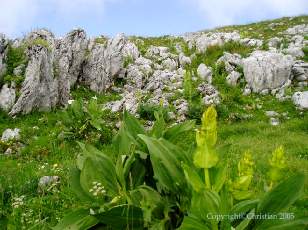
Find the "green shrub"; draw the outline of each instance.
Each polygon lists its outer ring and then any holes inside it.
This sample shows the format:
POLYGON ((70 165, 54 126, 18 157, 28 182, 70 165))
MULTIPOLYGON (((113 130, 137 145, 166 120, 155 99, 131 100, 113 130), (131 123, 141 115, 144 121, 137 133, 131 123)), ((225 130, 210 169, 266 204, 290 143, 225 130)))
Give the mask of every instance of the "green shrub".
POLYGON ((13 82, 15 83, 17 87, 20 87, 25 78, 24 76, 17 76, 8 75, 4 76, 4 82, 8 84, 9 84, 13 82))
POLYGON ((107 43, 108 39, 105 37, 102 36, 100 37, 95 38, 95 43, 101 44, 105 45, 107 43))
POLYGON ((16 48, 9 45, 8 47, 7 56, 5 61, 7 65, 7 70, 6 74, 9 75, 13 75, 13 72, 15 68, 23 64, 27 65, 26 64, 27 62, 27 58, 25 54, 25 50, 23 46, 17 47, 16 48))
POLYGON ((194 129, 194 124, 190 121, 168 127, 165 122, 161 112, 154 113, 156 120, 152 129, 148 131, 144 129, 136 118, 125 112, 122 125, 118 133, 113 140, 114 155, 108 155, 89 145, 78 143, 83 151, 77 158, 76 168, 72 170, 71 185, 76 194, 83 202, 82 208, 75 210, 65 217, 54 229, 67 229, 77 225, 79 229, 88 229, 101 226, 112 229, 198 229, 202 230, 209 229, 213 230, 234 228, 251 230, 264 229, 284 229, 295 226, 304 229, 307 224, 307 219, 295 217, 285 220, 273 221, 268 219, 254 218, 247 218, 247 215, 277 215, 281 212, 288 209, 303 193, 305 175, 297 174, 281 181, 281 166, 286 164, 281 163, 282 158, 281 149, 275 151, 271 160, 270 178, 274 184, 269 191, 258 197, 251 188, 254 171, 254 162, 250 153, 245 153, 242 159, 238 162, 237 176, 230 176, 228 167, 226 163, 215 150, 217 139, 217 114, 214 108, 210 107, 202 116, 202 123, 196 134, 193 152, 186 150, 190 147, 180 148, 176 143, 177 137, 194 129), (209 215, 239 216, 239 218, 210 218, 209 215))
POLYGON ((124 57, 124 61, 123 64, 124 68, 126 68, 131 64, 132 64, 134 60, 133 59, 129 54, 128 56, 124 57))
POLYGON ((166 108, 162 107, 158 105, 148 104, 142 104, 138 107, 138 111, 137 111, 140 116, 140 118, 147 120, 154 121, 155 119, 155 112, 160 111, 161 111, 165 120, 169 120, 168 114, 169 110, 166 108))
POLYGON ((305 55, 303 59, 304 61, 308 62, 308 46, 305 46, 303 49, 304 55, 305 55))
POLYGON ((46 48, 49 51, 51 51, 51 47, 48 41, 44 39, 40 38, 35 38, 37 39, 32 40, 27 43, 26 44, 27 47, 37 46, 41 46, 46 48))
POLYGON ((80 139, 85 139, 91 142, 98 140, 108 143, 111 141, 112 131, 111 127, 107 125, 103 119, 105 113, 102 109, 97 103, 97 99, 91 99, 86 106, 82 100, 75 101, 61 114, 60 118, 64 126, 64 131, 60 134, 59 138, 80 139), (98 133, 99 130, 102 133, 98 133))

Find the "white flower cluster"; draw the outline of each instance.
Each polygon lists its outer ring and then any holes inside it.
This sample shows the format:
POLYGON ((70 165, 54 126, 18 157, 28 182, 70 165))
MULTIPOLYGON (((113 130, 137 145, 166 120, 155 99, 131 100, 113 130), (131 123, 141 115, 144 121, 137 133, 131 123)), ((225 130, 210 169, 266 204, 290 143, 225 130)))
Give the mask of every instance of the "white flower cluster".
POLYGON ((105 189, 103 185, 102 187, 102 184, 98 182, 92 182, 93 186, 89 191, 92 195, 96 197, 100 196, 104 196, 106 194, 106 190, 105 189))
MULTIPOLYGON (((32 211, 31 209, 26 212, 21 214, 21 221, 23 225, 30 225, 28 224, 38 223, 39 221, 39 219, 35 219, 35 221, 33 217, 34 217, 33 209, 32 211)), ((25 226, 23 226, 23 229, 26 229, 25 226)))
POLYGON ((13 197, 12 207, 14 208, 18 208, 24 205, 24 200, 25 196, 23 195, 19 197, 13 197))

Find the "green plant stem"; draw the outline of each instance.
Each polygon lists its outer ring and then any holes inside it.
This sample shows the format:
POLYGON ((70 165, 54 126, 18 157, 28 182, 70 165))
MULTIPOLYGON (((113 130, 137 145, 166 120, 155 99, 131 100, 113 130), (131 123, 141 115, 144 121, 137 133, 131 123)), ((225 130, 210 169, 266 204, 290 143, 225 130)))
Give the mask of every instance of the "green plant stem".
POLYGON ((211 189, 211 186, 209 173, 209 169, 205 168, 204 170, 205 180, 206 187, 209 189, 211 189))

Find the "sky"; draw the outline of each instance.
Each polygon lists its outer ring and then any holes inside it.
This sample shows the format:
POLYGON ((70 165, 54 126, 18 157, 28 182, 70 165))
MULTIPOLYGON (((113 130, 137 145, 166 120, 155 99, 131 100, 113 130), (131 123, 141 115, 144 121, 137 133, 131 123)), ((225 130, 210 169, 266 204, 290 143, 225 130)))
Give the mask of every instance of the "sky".
POLYGON ((175 35, 226 25, 241 24, 286 16, 293 16, 305 14, 308 15, 308 0, 0 0, 1 11, 0 16, 0 33, 4 33, 11 37, 17 37, 25 34, 34 29, 41 28, 47 28, 58 36, 63 36, 71 30, 78 27, 85 29, 89 36, 93 36, 104 35, 113 36, 118 33, 124 33, 128 35, 153 36, 164 35, 168 34, 175 35))

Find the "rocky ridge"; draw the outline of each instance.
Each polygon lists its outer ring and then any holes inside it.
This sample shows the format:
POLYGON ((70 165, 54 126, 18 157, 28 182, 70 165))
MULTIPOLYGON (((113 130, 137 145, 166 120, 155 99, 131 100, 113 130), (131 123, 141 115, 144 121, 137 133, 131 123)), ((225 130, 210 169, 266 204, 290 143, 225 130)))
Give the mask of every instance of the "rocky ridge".
POLYGON ((225 80, 227 84, 233 87, 239 87, 244 84, 242 91, 245 96, 253 93, 274 95, 281 100, 293 99, 296 106, 301 109, 307 109, 308 98, 305 89, 308 85, 308 67, 307 62, 301 60, 305 55, 303 50, 308 44, 308 24, 292 26, 282 33, 281 37, 274 37, 267 40, 243 37, 237 31, 229 32, 206 32, 188 33, 177 38, 184 40, 182 44, 175 44, 176 48, 175 53, 169 47, 159 46, 149 46, 144 53, 138 47, 135 41, 121 34, 111 38, 100 37, 89 39, 83 29, 73 30, 62 39, 56 38, 50 31, 44 30, 33 31, 23 38, 14 41, 10 40, 3 35, 0 36, 0 108, 13 116, 21 113, 26 114, 34 110, 50 110, 57 106, 66 106, 71 98, 71 89, 80 85, 84 86, 98 93, 115 92, 121 95, 122 99, 107 103, 105 107, 117 112, 125 109, 136 115, 140 104, 144 103, 166 107, 173 106, 177 121, 183 120, 187 114, 189 104, 184 95, 184 83, 189 73, 192 81, 196 83, 195 90, 199 92, 203 105, 220 104, 220 95, 213 82, 214 74, 213 66, 209 66, 204 63, 198 63, 197 67, 192 66, 197 57, 206 53, 209 48, 215 46, 219 47, 232 42, 245 47, 249 47, 254 51, 245 56, 235 53, 224 52, 215 63, 222 66, 227 75, 225 80), (10 81, 6 80, 8 53, 8 46, 15 47, 24 47, 27 58, 27 64, 15 67, 10 81), (284 92, 290 87, 298 87, 299 91, 291 97, 284 92), (19 75, 24 75, 24 79, 19 86, 13 79, 19 75), (287 46, 282 44, 283 39, 289 41, 287 46), (188 48, 189 52, 184 52, 184 47, 188 48), (119 88, 116 82, 122 82, 119 88), (264 50, 264 43, 269 47, 264 50))

